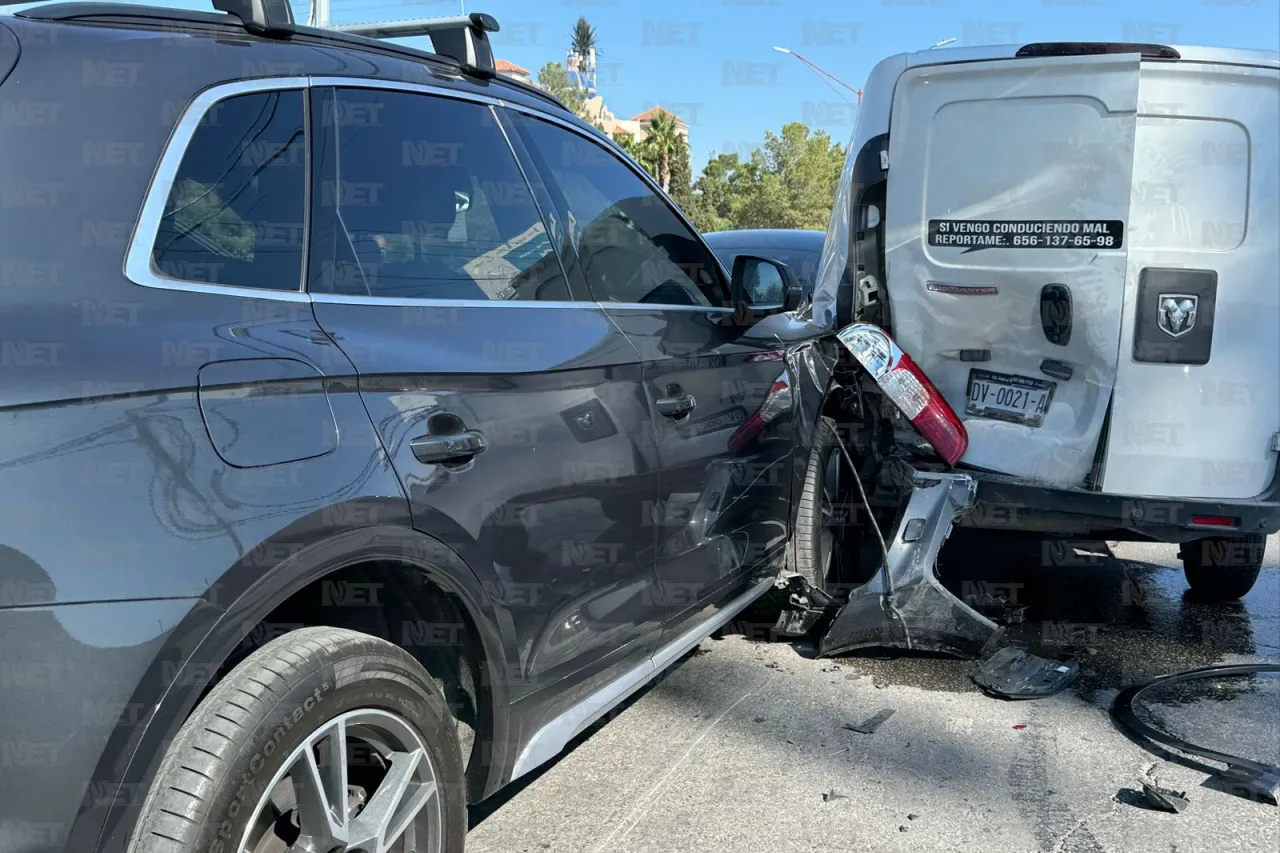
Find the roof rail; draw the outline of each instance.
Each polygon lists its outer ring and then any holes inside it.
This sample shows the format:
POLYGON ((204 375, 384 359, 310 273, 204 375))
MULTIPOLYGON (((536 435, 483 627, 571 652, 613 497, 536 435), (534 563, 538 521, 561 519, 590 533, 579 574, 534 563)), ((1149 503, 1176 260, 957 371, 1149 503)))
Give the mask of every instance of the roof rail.
MULTIPOLYGON (((342 25, 319 28, 326 31, 379 40, 420 36, 429 36, 434 54, 456 61, 464 73, 483 78, 497 77, 497 71, 488 33, 500 31, 499 24, 493 16, 485 13, 472 13, 465 16, 442 17, 390 22, 342 25)), ((239 20, 247 32, 264 37, 286 39, 298 34, 317 35, 318 29, 297 26, 288 0, 211 0, 212 7, 239 20)), ((162 15, 161 8, 120 4, 120 13, 142 17, 162 15)), ((75 3, 75 14, 87 14, 93 10, 102 15, 111 7, 107 4, 75 3)), ((25 3, 31 0, 0 0, 0 7, 25 3)), ((173 8, 174 16, 193 15, 189 10, 173 8)))
MULTIPOLYGON (((400 38, 426 35, 431 39, 434 52, 455 59, 465 72, 478 76, 493 77, 497 74, 492 48, 487 33, 500 31, 499 24, 493 16, 483 13, 472 13, 465 16, 430 18, 388 22, 339 25, 330 27, 337 31, 379 39, 400 38)), ((245 3, 254 0, 240 0, 245 3)))
MULTIPOLYGON (((434 52, 456 60, 464 72, 478 76, 496 77, 496 66, 487 33, 500 31, 499 24, 493 16, 479 12, 468 15, 388 22, 341 25, 327 27, 336 31, 378 39, 427 36, 431 39, 434 52)), ((248 32, 271 37, 288 37, 295 32, 294 18, 288 0, 212 0, 213 8, 240 18, 248 32)))

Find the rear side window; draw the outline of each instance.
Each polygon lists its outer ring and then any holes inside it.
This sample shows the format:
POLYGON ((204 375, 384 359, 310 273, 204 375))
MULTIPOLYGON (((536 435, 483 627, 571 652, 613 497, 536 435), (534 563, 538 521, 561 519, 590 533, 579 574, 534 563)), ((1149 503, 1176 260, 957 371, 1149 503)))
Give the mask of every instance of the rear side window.
POLYGON ((405 299, 526 300, 563 301, 571 298, 545 223, 493 112, 484 104, 415 93, 355 88, 322 93, 320 158, 324 175, 336 175, 337 181, 322 180, 317 211, 319 248, 311 263, 313 292, 405 299))
POLYGON ((238 95, 216 103, 201 119, 178 168, 161 219, 151 256, 154 269, 165 278, 261 289, 298 291, 301 287, 306 174, 306 147, 302 91, 290 90, 238 95))
POLYGON ((584 274, 595 298, 600 301, 721 307, 729 305, 728 287, 712 254, 660 196, 607 148, 553 124, 519 115, 516 120, 526 137, 534 157, 560 193, 584 274))

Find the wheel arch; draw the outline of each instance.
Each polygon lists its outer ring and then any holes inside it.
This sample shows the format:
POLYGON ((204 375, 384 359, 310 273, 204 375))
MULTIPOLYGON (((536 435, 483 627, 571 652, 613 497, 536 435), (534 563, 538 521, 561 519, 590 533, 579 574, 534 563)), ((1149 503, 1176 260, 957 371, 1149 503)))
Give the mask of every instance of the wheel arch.
POLYGON ((476 742, 490 750, 467 769, 468 799, 479 800, 495 790, 512 757, 508 755, 508 683, 505 662, 512 659, 510 619, 505 609, 495 607, 484 585, 455 549, 436 538, 403 525, 374 525, 338 533, 295 551, 231 595, 220 580, 170 635, 135 694, 130 708, 152 708, 140 725, 119 727, 117 737, 124 742, 109 745, 94 778, 116 780, 114 799, 104 815, 96 849, 105 853, 123 853, 165 748, 202 698, 235 659, 252 632, 283 604, 309 587, 347 570, 375 564, 397 566, 408 573, 420 573, 423 580, 455 601, 471 630, 481 656, 477 692, 483 694, 484 716, 476 730, 476 742))

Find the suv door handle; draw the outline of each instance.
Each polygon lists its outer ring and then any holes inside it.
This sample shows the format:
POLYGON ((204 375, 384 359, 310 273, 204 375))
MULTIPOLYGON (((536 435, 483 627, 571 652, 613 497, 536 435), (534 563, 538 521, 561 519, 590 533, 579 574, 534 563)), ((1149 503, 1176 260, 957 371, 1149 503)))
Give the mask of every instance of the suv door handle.
POLYGON ((421 463, 466 462, 487 448, 487 443, 482 434, 474 430, 436 436, 421 436, 410 441, 410 448, 414 455, 421 463))
POLYGON ((690 394, 686 393, 657 399, 656 403, 659 413, 666 417, 673 418, 679 418, 689 414, 696 405, 696 399, 690 394))

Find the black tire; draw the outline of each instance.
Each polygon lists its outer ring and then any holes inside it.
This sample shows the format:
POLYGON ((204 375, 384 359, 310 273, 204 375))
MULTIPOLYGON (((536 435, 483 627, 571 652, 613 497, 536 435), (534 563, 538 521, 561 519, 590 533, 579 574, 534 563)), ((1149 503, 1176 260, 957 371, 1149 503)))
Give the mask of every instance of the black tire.
POLYGON ((1261 570, 1265 548, 1265 537, 1261 535, 1249 535, 1238 537, 1215 537, 1184 543, 1180 552, 1187 581, 1194 596, 1209 601, 1226 601, 1244 597, 1253 587, 1261 570))
POLYGON ((849 586, 865 583, 878 566, 878 546, 868 549, 868 533, 857 525, 854 507, 860 500, 852 479, 855 475, 841 451, 835 420, 824 416, 818 422, 795 515, 792 545, 792 570, 801 575, 811 585, 837 597, 848 592, 849 586), (835 503, 835 516, 824 512, 824 488, 835 503), (833 490, 826 481, 833 465, 839 470, 839 481, 833 490), (830 546, 824 546, 823 532, 831 533, 830 546))
POLYGON ((462 758, 455 727, 440 689, 423 668, 404 650, 379 638, 346 629, 317 627, 295 630, 263 646, 230 671, 197 706, 165 753, 140 815, 129 849, 130 853, 234 853, 267 785, 298 746, 329 720, 360 708, 390 712, 418 735, 436 774, 441 820, 440 840, 443 853, 462 853, 467 823, 462 758))

